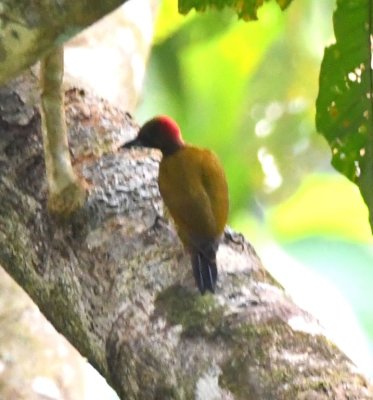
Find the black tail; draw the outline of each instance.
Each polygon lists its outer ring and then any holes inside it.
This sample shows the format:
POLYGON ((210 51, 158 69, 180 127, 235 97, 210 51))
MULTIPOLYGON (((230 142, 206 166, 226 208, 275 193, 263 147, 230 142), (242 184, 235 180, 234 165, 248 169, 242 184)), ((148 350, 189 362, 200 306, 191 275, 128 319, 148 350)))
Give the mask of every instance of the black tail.
POLYGON ((214 294, 215 290, 218 275, 216 261, 216 249, 211 247, 203 250, 194 250, 191 255, 192 264, 194 277, 198 288, 202 295, 208 290, 214 294))

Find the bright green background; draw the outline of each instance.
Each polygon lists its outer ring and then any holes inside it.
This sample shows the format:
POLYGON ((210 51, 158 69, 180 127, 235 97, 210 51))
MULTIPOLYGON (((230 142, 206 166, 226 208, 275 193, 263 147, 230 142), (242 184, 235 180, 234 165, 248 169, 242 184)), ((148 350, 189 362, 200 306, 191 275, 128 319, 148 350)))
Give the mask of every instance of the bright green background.
MULTIPOLYGON (((274 3, 266 4, 259 12, 259 22, 240 22, 231 12, 209 12, 204 15, 191 13, 186 17, 177 15, 175 0, 164 0, 158 21, 155 43, 150 61, 143 101, 137 112, 138 121, 143 121, 156 114, 168 114, 178 121, 187 141, 214 149, 220 156, 228 177, 231 201, 230 224, 236 229, 242 231, 255 246, 269 268, 280 281, 285 282, 294 276, 297 287, 312 286, 310 302, 314 301, 321 310, 333 303, 328 292, 320 295, 317 280, 333 283, 351 305, 373 349, 373 304, 372 300, 373 264, 372 240, 366 208, 356 187, 334 171, 330 165, 330 151, 323 137, 316 133, 314 120, 319 71, 324 47, 333 42, 332 14, 334 5, 332 0, 316 1, 310 0, 294 1, 284 14, 274 3), (316 282, 309 282, 301 271, 304 266, 316 276, 316 282), (278 251, 275 258, 270 258, 274 245, 278 251)), ((342 303, 330 312, 342 320, 346 317, 345 340, 350 341, 348 316, 342 303)), ((334 320, 331 314, 325 324, 334 320)))

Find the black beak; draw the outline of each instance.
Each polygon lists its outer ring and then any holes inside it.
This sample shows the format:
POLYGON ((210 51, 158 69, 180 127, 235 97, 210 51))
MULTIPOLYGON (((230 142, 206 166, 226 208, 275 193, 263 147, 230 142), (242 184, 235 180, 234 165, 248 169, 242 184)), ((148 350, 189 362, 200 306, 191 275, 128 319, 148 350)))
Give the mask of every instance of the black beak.
POLYGON ((138 147, 142 147, 143 145, 138 137, 136 137, 136 138, 122 145, 121 148, 127 148, 138 147))

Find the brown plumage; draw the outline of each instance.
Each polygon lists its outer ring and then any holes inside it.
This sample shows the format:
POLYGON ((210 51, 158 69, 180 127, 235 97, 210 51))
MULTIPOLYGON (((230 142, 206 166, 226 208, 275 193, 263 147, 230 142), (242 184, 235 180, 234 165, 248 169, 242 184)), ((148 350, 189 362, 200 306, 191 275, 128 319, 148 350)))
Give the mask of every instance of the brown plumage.
POLYGON ((175 223, 180 238, 186 248, 190 252, 194 276, 199 290, 203 293, 208 290, 214 293, 217 279, 216 252, 227 221, 228 213, 228 190, 224 171, 216 155, 209 150, 196 147, 184 143, 179 129, 176 123, 168 117, 161 116, 148 121, 140 130, 136 139, 124 145, 124 147, 140 146, 157 148, 162 151, 163 157, 160 164, 158 181, 161 195, 175 223))

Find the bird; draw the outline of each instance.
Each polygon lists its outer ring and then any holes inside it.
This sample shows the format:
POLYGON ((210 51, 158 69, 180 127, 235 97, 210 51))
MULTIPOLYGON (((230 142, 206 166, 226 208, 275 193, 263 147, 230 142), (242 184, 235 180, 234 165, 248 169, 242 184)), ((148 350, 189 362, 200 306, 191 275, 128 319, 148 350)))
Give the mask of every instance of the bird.
POLYGON ((165 115, 160 115, 149 120, 141 127, 135 139, 124 144, 121 148, 144 147, 159 149, 163 155, 159 167, 158 184, 161 196, 175 224, 179 238, 190 255, 194 279, 199 290, 203 295, 207 291, 215 293, 216 285, 218 276, 216 254, 227 222, 229 207, 228 189, 227 180, 222 166, 217 156, 212 151, 185 143, 178 125, 173 119, 165 115))

